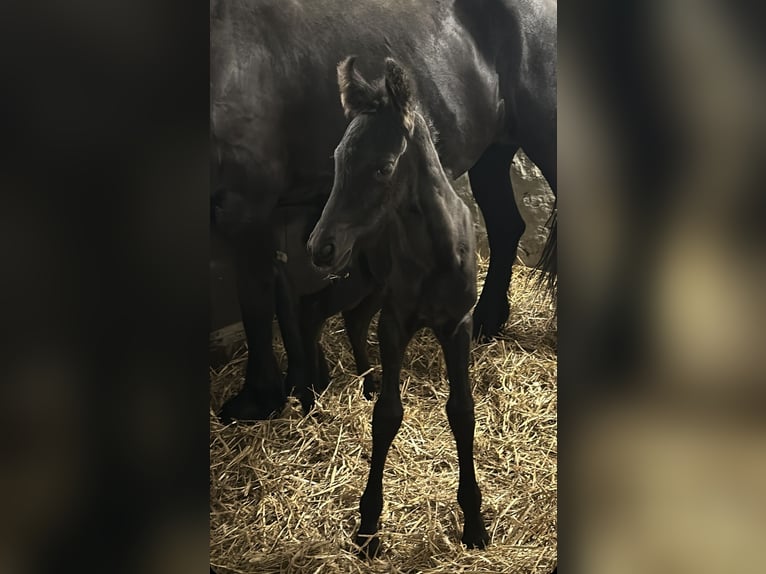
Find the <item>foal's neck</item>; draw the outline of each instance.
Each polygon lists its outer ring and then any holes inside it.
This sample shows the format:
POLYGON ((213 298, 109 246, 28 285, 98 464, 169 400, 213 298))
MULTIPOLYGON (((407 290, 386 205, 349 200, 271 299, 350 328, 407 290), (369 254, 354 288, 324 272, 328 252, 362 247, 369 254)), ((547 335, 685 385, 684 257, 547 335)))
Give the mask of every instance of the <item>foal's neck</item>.
POLYGON ((408 204, 405 209, 420 215, 422 228, 420 235, 424 230, 429 240, 428 245, 415 244, 414 247, 431 252, 426 255, 432 258, 435 262, 454 261, 460 242, 465 240, 465 229, 467 208, 455 191, 444 171, 429 132, 429 128, 423 117, 417 114, 413 134, 410 140, 410 152, 415 174, 405 199, 408 204))

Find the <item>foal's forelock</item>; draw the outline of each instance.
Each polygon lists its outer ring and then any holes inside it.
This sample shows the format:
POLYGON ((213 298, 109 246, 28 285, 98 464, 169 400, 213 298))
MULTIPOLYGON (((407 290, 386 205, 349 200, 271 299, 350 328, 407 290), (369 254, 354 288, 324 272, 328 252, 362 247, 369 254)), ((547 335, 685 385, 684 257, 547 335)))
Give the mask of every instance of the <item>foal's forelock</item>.
MULTIPOLYGON (((348 156, 352 154, 363 131, 368 128, 364 125, 364 118, 372 115, 376 112, 365 112, 354 117, 348 126, 344 135, 334 152, 333 157, 336 162, 336 170, 339 166, 339 162, 343 164, 343 173, 348 173, 349 166, 346 160, 348 156)), ((405 154, 408 145, 407 140, 408 136, 402 133, 402 141, 401 148, 395 159, 396 163, 405 154)))

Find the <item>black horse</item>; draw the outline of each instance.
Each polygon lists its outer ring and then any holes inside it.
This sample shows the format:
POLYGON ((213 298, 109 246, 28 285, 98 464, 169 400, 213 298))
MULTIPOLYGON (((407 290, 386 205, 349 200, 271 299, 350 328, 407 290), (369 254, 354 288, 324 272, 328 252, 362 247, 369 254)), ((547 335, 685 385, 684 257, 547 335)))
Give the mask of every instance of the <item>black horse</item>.
POLYGON ((556 3, 549 0, 396 0, 392 2, 323 0, 284 2, 280 0, 211 0, 211 172, 213 179, 213 225, 229 242, 235 254, 238 292, 249 352, 243 393, 224 407, 223 415, 243 419, 262 419, 281 409, 286 397, 272 347, 272 321, 275 311, 275 240, 270 226, 276 204, 324 201, 332 185, 331 151, 344 132, 345 124, 335 84, 334 64, 350 53, 358 53, 360 69, 370 62, 369 77, 381 76, 380 63, 391 55, 411 70, 416 70, 417 92, 441 138, 436 147, 447 177, 453 179, 468 171, 472 190, 485 219, 491 255, 487 278, 474 313, 474 334, 496 335, 509 315, 507 295, 513 260, 525 226, 514 200, 509 174, 511 160, 520 146, 542 171, 554 191, 556 187, 556 3))
POLYGON ((382 287, 383 304, 379 320, 378 334, 383 372, 380 392, 373 411, 373 446, 369 479, 360 503, 361 523, 356 540, 365 555, 376 556, 379 550, 378 523, 383 504, 382 479, 386 456, 403 418, 399 379, 405 349, 417 329, 431 327, 443 349, 451 392, 446 407, 449 423, 456 440, 459 463, 458 500, 464 514, 463 543, 470 547, 484 547, 489 540, 480 511, 481 494, 475 478, 473 458, 474 406, 468 374, 472 322, 471 311, 476 299, 476 243, 471 212, 455 192, 440 163, 423 110, 419 108, 405 71, 392 59, 386 59, 384 79, 370 85, 354 68, 354 57, 338 64, 338 79, 343 107, 351 122, 335 152, 335 176, 331 195, 307 244, 317 267, 339 274, 358 252, 365 253, 374 282, 382 287))

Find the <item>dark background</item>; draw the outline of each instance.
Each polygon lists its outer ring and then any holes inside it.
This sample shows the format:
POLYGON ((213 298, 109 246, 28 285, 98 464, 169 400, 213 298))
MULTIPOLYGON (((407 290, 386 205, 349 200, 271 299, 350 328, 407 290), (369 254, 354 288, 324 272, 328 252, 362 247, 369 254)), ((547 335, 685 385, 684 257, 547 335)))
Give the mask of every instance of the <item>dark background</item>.
MULTIPOLYGON (((7 572, 202 572, 207 567, 209 256, 208 225, 208 3, 85 1, 64 4, 5 2, 0 12, 2 151, 0 158, 3 343, 3 453, 0 491, 5 509, 0 546, 0 567, 7 572)), ((643 1, 561 3, 559 53, 560 305, 559 309, 560 553, 562 573, 729 571, 755 565, 764 527, 764 369, 762 360, 764 304, 764 98, 762 13, 750 4, 710 0, 706 3, 643 1)))

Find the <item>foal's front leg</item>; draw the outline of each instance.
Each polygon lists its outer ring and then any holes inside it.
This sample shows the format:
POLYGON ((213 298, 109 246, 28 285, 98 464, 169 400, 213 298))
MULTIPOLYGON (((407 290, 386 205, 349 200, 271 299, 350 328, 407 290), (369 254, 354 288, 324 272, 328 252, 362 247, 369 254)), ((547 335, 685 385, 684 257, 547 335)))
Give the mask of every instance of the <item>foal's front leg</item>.
POLYGON ((276 313, 283 342, 287 357, 287 372, 284 385, 286 395, 290 394, 297 385, 295 381, 301 381, 306 375, 306 362, 298 317, 299 299, 296 295, 282 262, 276 264, 277 271, 276 278, 276 313))
POLYGON ((480 510, 481 504, 481 493, 476 480, 473 457, 473 447, 475 422, 474 415, 474 404, 468 374, 468 363, 469 359, 472 323, 470 315, 467 315, 463 321, 458 324, 452 323, 435 331, 444 352, 450 387, 450 393, 446 407, 449 423, 456 441, 459 464, 459 475, 458 500, 464 515, 464 528, 462 542, 470 548, 484 548, 489 540, 480 510))
POLYGON ((329 381, 329 374, 323 351, 318 341, 321 329, 325 322, 327 315, 323 307, 325 291, 320 291, 319 293, 303 296, 300 302, 300 334, 302 341, 306 368, 302 378, 295 382, 295 392, 301 403, 304 415, 308 415, 315 403, 315 394, 325 389, 329 381))
POLYGON ((381 308, 381 294, 375 291, 355 307, 343 312, 344 321, 354 356, 358 375, 365 373, 364 378, 363 392, 366 399, 371 401, 373 393, 380 390, 380 384, 371 373, 367 372, 371 369, 367 345, 367 337, 372 317, 381 308))
POLYGON ((361 524, 355 540, 361 548, 361 555, 368 557, 377 557, 379 550, 380 542, 376 534, 383 505, 382 484, 383 471, 387 454, 391 444, 399 429, 403 416, 403 408, 401 403, 399 379, 405 349, 413 333, 395 313, 384 307, 381 313, 378 330, 382 368, 382 376, 381 391, 374 406, 372 426, 373 444, 370 471, 366 488, 360 501, 361 524))

